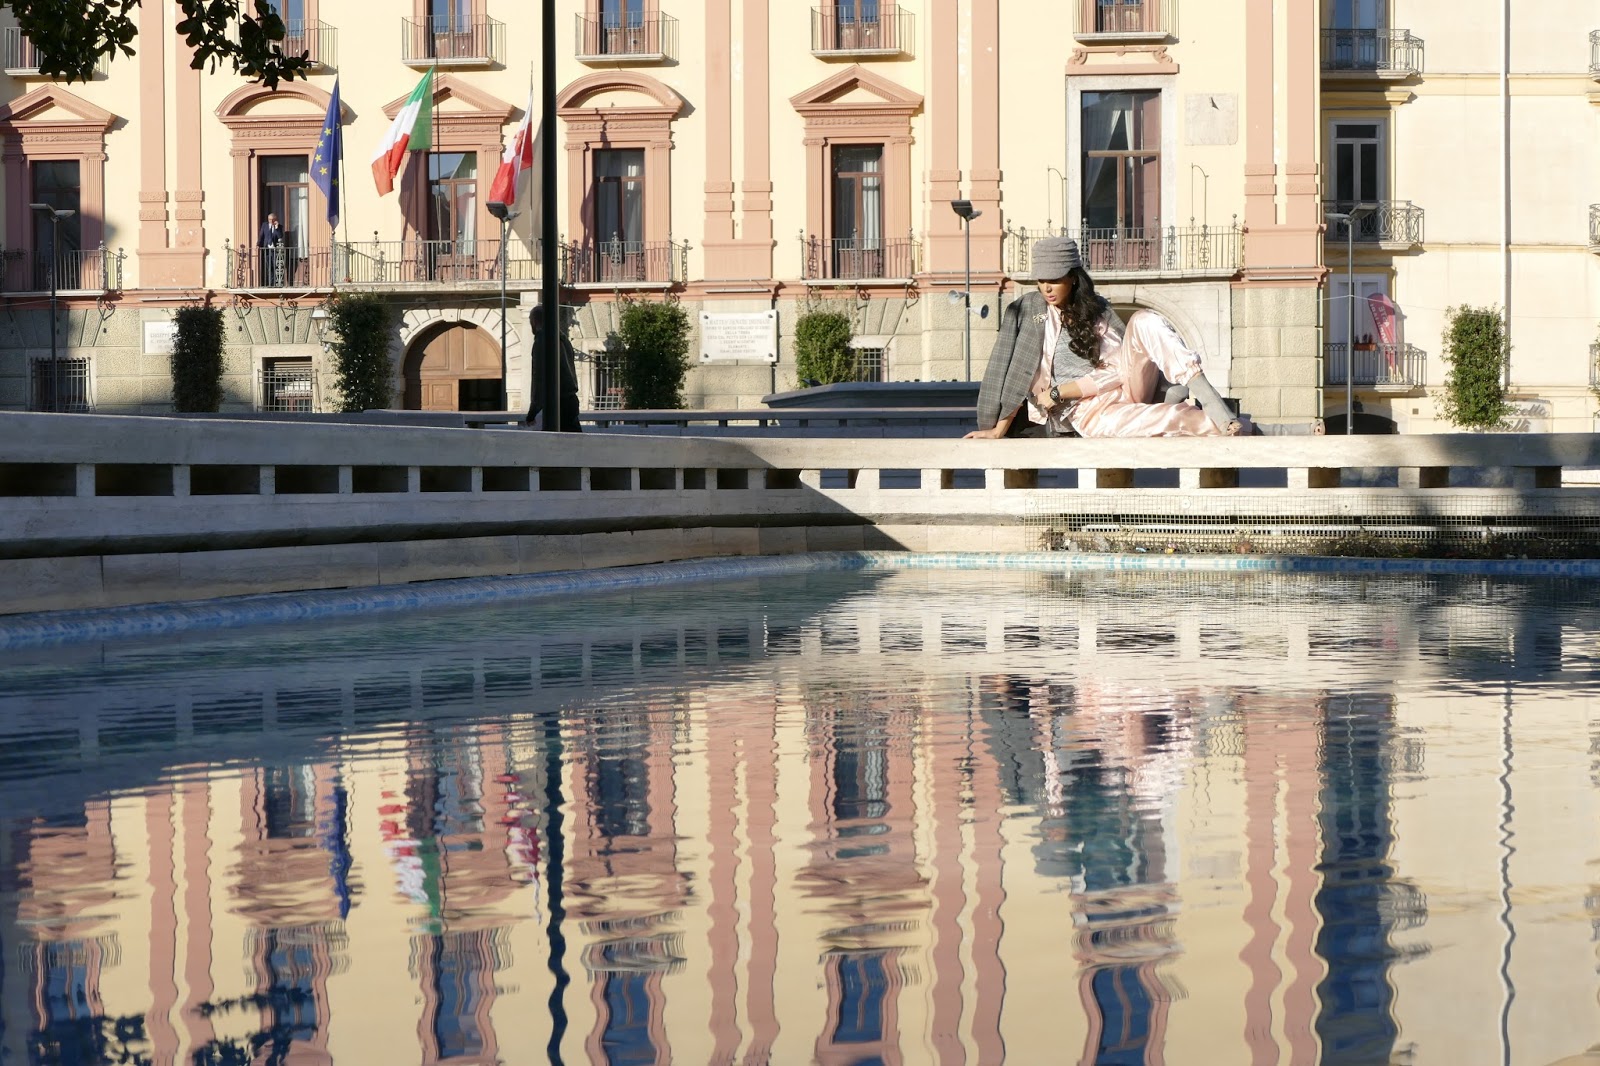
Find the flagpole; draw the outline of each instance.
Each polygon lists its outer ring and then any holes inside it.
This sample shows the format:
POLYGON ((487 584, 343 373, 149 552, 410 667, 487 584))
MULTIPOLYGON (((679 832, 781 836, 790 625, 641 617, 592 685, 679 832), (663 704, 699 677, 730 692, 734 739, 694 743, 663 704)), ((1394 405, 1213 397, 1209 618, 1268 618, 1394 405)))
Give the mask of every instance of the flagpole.
POLYGON ((555 0, 543 0, 541 23, 541 123, 542 131, 540 159, 541 177, 541 298, 543 327, 536 338, 544 386, 543 425, 546 430, 563 430, 560 421, 560 349, 557 340, 561 326, 559 295, 560 285, 556 211, 555 99, 556 95, 555 0))

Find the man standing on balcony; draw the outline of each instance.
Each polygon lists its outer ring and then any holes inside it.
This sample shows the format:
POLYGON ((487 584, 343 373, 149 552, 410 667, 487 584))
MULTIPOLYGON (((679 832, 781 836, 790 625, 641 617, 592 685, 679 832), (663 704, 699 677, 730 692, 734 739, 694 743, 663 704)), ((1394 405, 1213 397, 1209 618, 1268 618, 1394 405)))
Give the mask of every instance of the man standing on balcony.
POLYGON ((284 249, 283 245, 284 233, 275 213, 269 212, 264 223, 259 228, 257 245, 260 253, 260 280, 263 285, 275 286, 283 284, 282 272, 284 249))

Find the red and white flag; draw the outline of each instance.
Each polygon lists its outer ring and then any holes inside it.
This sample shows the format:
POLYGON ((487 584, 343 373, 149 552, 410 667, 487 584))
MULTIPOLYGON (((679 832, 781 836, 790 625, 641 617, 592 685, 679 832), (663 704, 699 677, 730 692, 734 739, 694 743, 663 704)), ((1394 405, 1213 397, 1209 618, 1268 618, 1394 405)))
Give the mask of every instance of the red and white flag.
POLYGON ((1398 309, 1386 294, 1379 292, 1368 296, 1367 300, 1379 341, 1383 345, 1393 346, 1399 343, 1398 332, 1398 309))
POLYGON ((501 164, 492 183, 488 201, 503 203, 509 207, 515 205, 522 172, 534 166, 536 137, 533 127, 533 94, 530 90, 525 116, 511 141, 504 150, 501 164))

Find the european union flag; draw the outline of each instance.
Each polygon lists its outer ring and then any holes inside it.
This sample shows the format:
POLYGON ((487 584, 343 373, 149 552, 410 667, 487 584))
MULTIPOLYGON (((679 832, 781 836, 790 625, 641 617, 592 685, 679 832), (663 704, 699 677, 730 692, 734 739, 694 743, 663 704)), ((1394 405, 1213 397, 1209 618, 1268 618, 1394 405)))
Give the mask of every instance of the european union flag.
POLYGON ((336 229, 340 214, 340 166, 342 159, 342 136, 340 94, 338 80, 336 79, 319 139, 316 145, 311 166, 311 182, 324 193, 327 203, 327 219, 331 229, 336 229))

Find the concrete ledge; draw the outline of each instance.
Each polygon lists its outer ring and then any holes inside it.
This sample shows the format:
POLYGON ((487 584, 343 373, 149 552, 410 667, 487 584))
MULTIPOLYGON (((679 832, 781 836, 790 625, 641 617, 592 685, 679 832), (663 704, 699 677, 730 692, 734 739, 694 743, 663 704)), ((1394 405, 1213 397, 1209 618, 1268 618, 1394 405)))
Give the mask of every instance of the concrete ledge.
POLYGON ((1562 561, 1431 560, 1031 553, 925 553, 868 551, 712 560, 514 577, 425 582, 377 587, 236 597, 199 602, 176 602, 101 610, 65 610, 0 617, 0 649, 54 645, 280 622, 290 622, 578 594, 592 595, 710 580, 731 580, 862 569, 1024 569, 1042 572, 1089 572, 1300 573, 1416 575, 1471 575, 1516 578, 1600 578, 1600 560, 1562 561))
POLYGON ((588 569, 759 554, 887 550, 1005 552, 1059 545, 1133 546, 1123 531, 1195 542, 1210 551, 1235 526, 1239 551, 1269 551, 1262 527, 1372 537, 1392 526, 1425 541, 1432 530, 1482 529, 1484 541, 1531 534, 1600 543, 1600 486, 1567 483, 1563 472, 1600 468, 1600 437, 1592 434, 1000 441, 746 437, 619 436, 320 422, 295 425, 238 420, 3 413, 0 430, 0 613, 216 596, 588 569))

